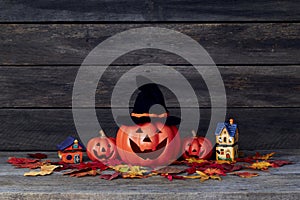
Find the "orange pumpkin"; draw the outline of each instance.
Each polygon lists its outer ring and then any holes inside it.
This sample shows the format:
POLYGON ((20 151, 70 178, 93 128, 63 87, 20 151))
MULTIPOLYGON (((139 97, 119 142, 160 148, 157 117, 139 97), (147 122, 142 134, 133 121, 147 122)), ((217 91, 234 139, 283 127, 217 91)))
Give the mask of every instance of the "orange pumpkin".
POLYGON ((104 132, 102 130, 98 133, 100 133, 100 137, 97 137, 93 138, 88 142, 86 150, 87 152, 88 157, 93 161, 105 161, 111 159, 115 159, 117 156, 117 151, 116 147, 115 140, 114 138, 107 138, 104 132))
POLYGON ((194 157, 202 159, 208 159, 212 156, 212 152, 213 148, 212 144, 209 139, 202 137, 197 137, 195 131, 192 131, 193 137, 184 139, 183 144, 183 158, 187 158, 194 157))
POLYGON ((178 154, 180 150, 180 137, 176 126, 168 126, 160 122, 154 123, 147 123, 131 126, 126 126, 124 125, 120 127, 117 134, 116 143, 118 150, 120 156, 123 161, 129 164, 153 167, 157 166, 166 165, 177 159, 178 154))

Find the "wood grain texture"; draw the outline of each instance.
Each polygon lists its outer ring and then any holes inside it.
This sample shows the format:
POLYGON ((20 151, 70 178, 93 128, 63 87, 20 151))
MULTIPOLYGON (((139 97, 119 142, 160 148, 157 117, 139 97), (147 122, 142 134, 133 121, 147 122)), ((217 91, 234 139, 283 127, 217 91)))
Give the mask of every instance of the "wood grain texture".
MULTIPOLYGON (((216 63, 220 64, 296 64, 300 64, 300 53, 299 49, 300 41, 300 24, 296 23, 253 23, 241 24, 237 23, 229 24, 219 24, 214 24, 0 24, 0 50, 1 54, 0 61, 0 65, 61 65, 65 64, 76 65, 80 65, 89 52, 97 45, 109 37, 123 31, 133 28, 149 26, 157 26, 172 29, 186 34, 194 39, 198 42, 205 48, 216 63)), ((145 49, 131 52, 118 58, 113 64, 118 65, 156 63, 180 65, 181 64, 187 64, 185 60, 173 54, 161 50, 145 49)), ((196 52, 188 52, 192 55, 196 52)), ((118 51, 110 53, 117 53, 118 51)))
POLYGON ((0 21, 5 22, 34 22, 57 21, 279 21, 286 20, 291 21, 300 19, 299 15, 300 11, 299 2, 295 0, 289 1, 285 1, 281 0, 277 1, 268 0, 263 2, 256 0, 251 2, 246 0, 234 1, 200 0, 200 1, 167 0, 163 1, 155 0, 147 0, 139 1, 135 0, 127 1, 119 1, 113 0, 99 1, 95 0, 79 1, 62 0, 58 1, 52 0, 38 0, 34 1, 26 0, 5 0, 0 2, 0 21))
MULTIPOLYGON (((217 66, 223 79, 226 91, 228 107, 300 107, 300 89, 299 85, 300 81, 300 66, 217 66)), ((0 100, 0 107, 4 108, 11 107, 72 107, 72 91, 77 72, 79 67, 73 66, 2 66, 0 69, 0 89, 1 93, 0 100)), ((96 107, 111 107, 111 95, 115 86, 122 75, 129 77, 135 73, 127 72, 132 66, 110 66, 100 80, 96 94, 96 107)), ((205 82, 192 66, 174 66, 173 68, 183 75, 189 81, 197 96, 200 107, 211 107, 210 97, 205 82)), ((179 107, 178 101, 175 95, 165 88, 161 88, 163 92, 168 107, 179 107)), ((165 77, 169 78, 172 76, 159 67, 154 70, 148 70, 148 72, 155 72, 161 77, 165 77)), ((184 102, 194 106, 196 102, 192 100, 189 96, 185 96, 184 102)), ((182 88, 182 83, 174 80, 173 86, 177 88, 182 88)), ((130 78, 126 78, 127 81, 122 84, 123 88, 129 88, 130 78)), ((118 96, 117 102, 124 102, 123 96, 127 93, 123 91, 123 95, 118 96)), ((135 92, 130 102, 131 107, 134 103, 136 94, 135 92)), ((83 101, 82 108, 88 105, 83 101)), ((116 107, 121 107, 119 103, 116 107)))
MULTIPOLYGON (((64 140, 67 136, 71 135, 76 136, 76 132, 71 109, 0 109, 0 120, 1 124, 0 133, 0 150, 12 151, 29 150, 34 150, 38 151, 47 150, 55 150, 55 146, 64 140)), ((249 108, 247 109, 229 108, 227 112, 227 117, 234 117, 239 125, 240 135, 239 145, 241 149, 253 150, 258 149, 286 149, 299 148, 300 130, 300 124, 299 120, 300 112, 300 108, 249 108)), ((108 135, 115 136, 118 128, 113 119, 110 109, 97 109, 97 115, 101 126, 108 135)), ((210 109, 200 109, 201 117, 199 131, 199 135, 205 135, 208 128, 210 117, 210 109)), ((85 119, 81 123, 88 127, 91 125, 89 119, 85 119)), ((171 114, 179 116, 179 110, 175 109, 170 109, 171 114)), ((184 119, 188 124, 192 122, 193 116, 189 119, 184 119)), ((94 133, 85 132, 94 136, 98 135, 96 130, 94 133)), ((191 130, 183 130, 184 134, 190 133, 191 130)))

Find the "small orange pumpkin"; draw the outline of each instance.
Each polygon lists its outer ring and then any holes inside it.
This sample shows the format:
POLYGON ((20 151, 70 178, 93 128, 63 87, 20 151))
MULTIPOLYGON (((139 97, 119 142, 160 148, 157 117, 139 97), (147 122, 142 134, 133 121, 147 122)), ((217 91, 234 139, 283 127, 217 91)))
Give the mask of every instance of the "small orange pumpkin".
POLYGON ((117 151, 116 147, 115 140, 114 138, 107 138, 102 129, 99 133, 100 133, 100 137, 97 137, 93 138, 88 142, 86 150, 87 152, 88 157, 93 161, 104 161, 112 159, 115 159, 117 156, 117 151))
POLYGON ((193 137, 191 138, 187 138, 183 140, 183 158, 187 158, 194 157, 202 159, 208 159, 212 156, 212 152, 213 148, 212 144, 209 139, 208 139, 204 137, 198 137, 197 138, 196 133, 194 130, 192 131, 193 137))
POLYGON ((116 143, 118 150, 119 155, 124 162, 134 165, 148 166, 152 167, 170 164, 169 163, 177 159, 178 154, 180 150, 180 137, 176 126, 169 126, 164 124, 160 122, 154 123, 147 123, 131 126, 126 126, 124 125, 119 128, 116 139, 116 143))

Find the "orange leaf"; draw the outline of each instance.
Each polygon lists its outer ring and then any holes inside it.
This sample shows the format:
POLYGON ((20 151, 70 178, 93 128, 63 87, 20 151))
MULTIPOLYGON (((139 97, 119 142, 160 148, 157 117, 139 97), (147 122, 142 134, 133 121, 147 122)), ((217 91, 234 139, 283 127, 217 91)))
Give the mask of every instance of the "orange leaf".
POLYGON ((236 175, 243 178, 251 178, 257 176, 259 176, 258 173, 254 173, 244 172, 235 172, 237 173, 233 173, 233 175, 236 175))
POLYGON ((70 174, 71 177, 77 177, 92 176, 96 176, 98 174, 97 170, 89 170, 87 171, 79 172, 70 174))
POLYGON ((268 153, 270 154, 261 155, 257 152, 255 156, 251 157, 254 159, 259 160, 267 160, 272 157, 275 153, 276 152, 268 153))
POLYGON ((220 169, 214 168, 209 168, 205 170, 204 173, 210 176, 213 175, 219 175, 226 176, 226 173, 220 169))

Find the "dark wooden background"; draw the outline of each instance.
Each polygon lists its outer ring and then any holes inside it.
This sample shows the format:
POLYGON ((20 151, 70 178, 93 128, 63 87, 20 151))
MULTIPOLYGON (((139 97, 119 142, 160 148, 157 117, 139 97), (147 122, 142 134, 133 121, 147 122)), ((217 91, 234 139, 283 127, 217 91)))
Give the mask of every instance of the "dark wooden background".
MULTIPOLYGON (((0 151, 23 150, 55 150, 55 146, 69 135, 76 135, 71 109, 73 84, 80 65, 89 52, 102 41, 116 33, 136 27, 154 26, 170 28, 186 34, 196 40, 208 51, 220 70, 226 89, 228 105, 228 116, 235 117, 240 127, 240 148, 245 149, 280 149, 299 148, 300 136, 300 7, 299 1, 243 1, 189 1, 171 0, 125 1, 109 0, 103 1, 89 0, 83 1, 55 0, 1 0, 0 5, 0 151)), ((144 50, 132 52, 114 62, 112 66, 107 72, 108 78, 99 82, 106 90, 97 90, 96 103, 99 119, 107 133, 114 136, 117 128, 111 117, 109 100, 112 88, 120 76, 133 65, 156 61, 171 65, 189 79, 197 94, 201 108, 201 119, 199 133, 204 133, 207 128, 210 111, 209 99, 204 89, 204 84, 185 61, 171 54, 157 51, 144 50), (157 54, 163 54, 164 59, 159 60, 157 54)), ((167 104, 173 113, 178 113, 176 100, 170 95, 166 94, 167 104)))

